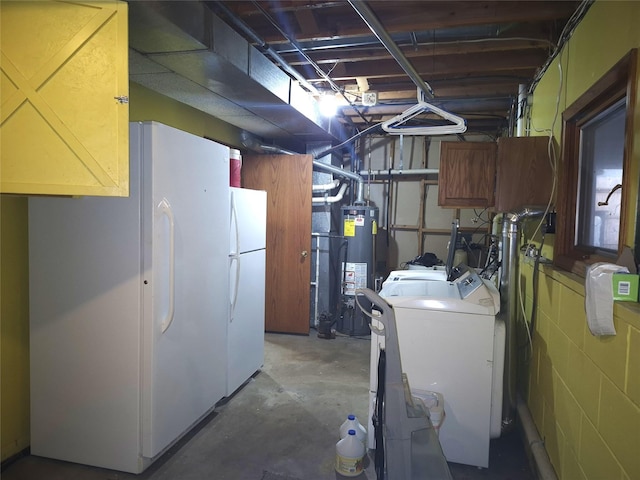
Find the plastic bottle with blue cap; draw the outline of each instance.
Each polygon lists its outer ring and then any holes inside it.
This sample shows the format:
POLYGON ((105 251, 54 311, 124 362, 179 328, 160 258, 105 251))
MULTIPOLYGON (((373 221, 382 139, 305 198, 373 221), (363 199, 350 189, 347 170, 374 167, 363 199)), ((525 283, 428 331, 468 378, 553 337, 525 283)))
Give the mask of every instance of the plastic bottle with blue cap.
POLYGON ((341 425, 339 430, 340 438, 344 438, 348 435, 348 431, 352 429, 355 430, 357 439, 364 443, 366 442, 367 432, 364 426, 360 424, 357 417, 353 414, 349 414, 346 419, 341 425))
POLYGON ((365 449, 364 445, 356 436, 356 430, 349 429, 346 437, 338 441, 336 445, 336 458, 335 469, 337 473, 347 477, 354 477, 359 475, 363 472, 364 464, 365 449))

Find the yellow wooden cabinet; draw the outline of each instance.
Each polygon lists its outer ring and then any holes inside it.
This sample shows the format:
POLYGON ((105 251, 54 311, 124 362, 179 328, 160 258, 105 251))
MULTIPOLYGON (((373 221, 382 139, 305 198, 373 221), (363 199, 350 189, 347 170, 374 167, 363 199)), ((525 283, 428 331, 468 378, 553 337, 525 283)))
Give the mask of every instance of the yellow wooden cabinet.
POLYGON ((1 53, 0 66, 0 193, 74 195, 127 196, 129 188, 128 103, 128 44, 127 3, 114 1, 75 3, 48 1, 4 1, 0 2, 1 53))

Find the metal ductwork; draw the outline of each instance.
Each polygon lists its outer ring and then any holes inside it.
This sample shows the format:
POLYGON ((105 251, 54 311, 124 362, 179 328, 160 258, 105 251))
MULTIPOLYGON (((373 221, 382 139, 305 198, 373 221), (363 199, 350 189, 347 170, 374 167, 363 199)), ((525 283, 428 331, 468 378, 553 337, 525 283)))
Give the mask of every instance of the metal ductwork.
POLYGON ((152 90, 195 108, 260 137, 275 140, 291 149, 304 151, 304 144, 313 141, 341 141, 348 137, 339 121, 321 116, 315 99, 294 80, 211 11, 202 1, 145 1, 129 3, 129 54, 130 80, 152 90))

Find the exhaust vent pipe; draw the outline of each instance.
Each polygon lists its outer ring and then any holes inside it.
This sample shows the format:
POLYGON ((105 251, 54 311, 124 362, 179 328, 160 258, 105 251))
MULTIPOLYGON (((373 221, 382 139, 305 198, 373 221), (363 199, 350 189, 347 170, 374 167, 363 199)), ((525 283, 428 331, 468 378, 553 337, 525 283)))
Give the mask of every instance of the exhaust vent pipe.
POLYGON ((525 208, 517 213, 508 213, 503 215, 502 242, 502 262, 500 284, 500 297, 501 307, 499 315, 503 318, 506 329, 505 362, 503 382, 503 417, 502 424, 503 432, 509 431, 514 424, 517 402, 516 398, 517 344, 516 330, 518 314, 518 277, 519 273, 518 264, 518 241, 522 222, 528 219, 542 217, 545 213, 544 208, 525 208))

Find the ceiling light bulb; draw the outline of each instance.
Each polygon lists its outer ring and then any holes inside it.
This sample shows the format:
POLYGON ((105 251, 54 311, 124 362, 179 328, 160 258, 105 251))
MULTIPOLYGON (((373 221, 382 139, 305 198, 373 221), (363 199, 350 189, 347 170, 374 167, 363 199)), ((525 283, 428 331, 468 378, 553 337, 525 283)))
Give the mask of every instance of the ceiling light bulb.
POLYGON ((331 117, 335 116, 337 109, 337 104, 335 96, 331 94, 328 94, 320 96, 319 103, 320 112, 323 116, 327 117, 331 117))

